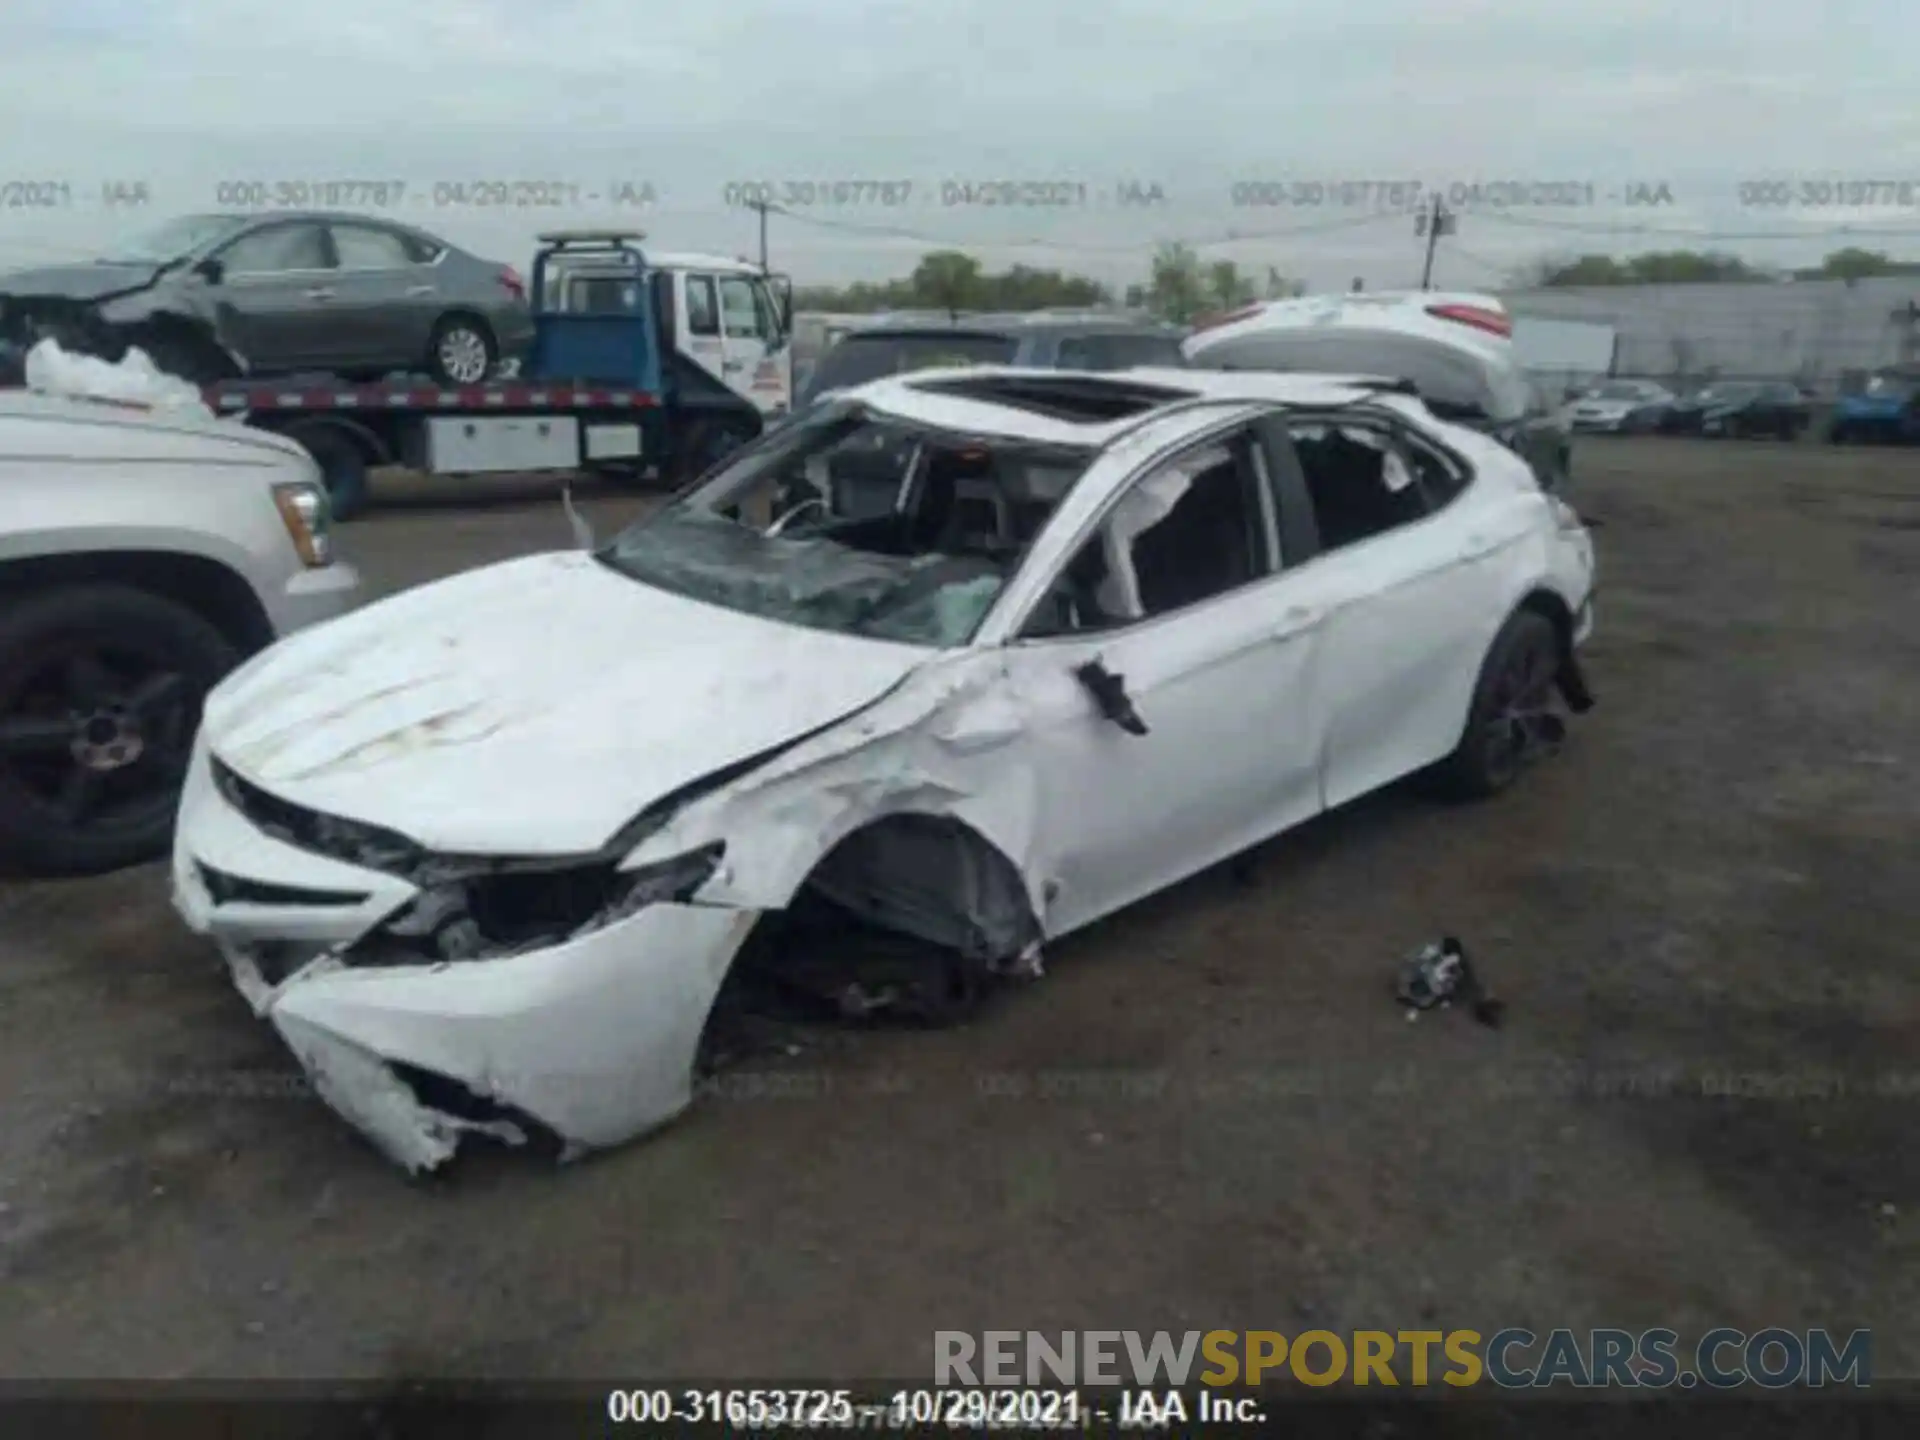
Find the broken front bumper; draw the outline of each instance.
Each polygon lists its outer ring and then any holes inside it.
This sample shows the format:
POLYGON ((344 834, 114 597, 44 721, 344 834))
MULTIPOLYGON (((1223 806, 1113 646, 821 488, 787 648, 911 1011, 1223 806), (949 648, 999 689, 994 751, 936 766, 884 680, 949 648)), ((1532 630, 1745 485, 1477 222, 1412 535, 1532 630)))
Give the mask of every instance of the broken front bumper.
POLYGON ((586 935, 504 958, 370 968, 345 964, 340 954, 419 893, 405 880, 301 851, 257 829, 216 793, 204 750, 196 754, 184 794, 172 863, 173 901, 188 927, 216 941, 249 1005, 276 1027, 322 1098, 405 1168, 422 1171, 446 1161, 465 1134, 479 1131, 521 1140, 527 1119, 558 1136, 570 1152, 615 1145, 672 1119, 690 1103, 695 1053, 716 993, 759 912, 698 904, 657 903, 586 935))

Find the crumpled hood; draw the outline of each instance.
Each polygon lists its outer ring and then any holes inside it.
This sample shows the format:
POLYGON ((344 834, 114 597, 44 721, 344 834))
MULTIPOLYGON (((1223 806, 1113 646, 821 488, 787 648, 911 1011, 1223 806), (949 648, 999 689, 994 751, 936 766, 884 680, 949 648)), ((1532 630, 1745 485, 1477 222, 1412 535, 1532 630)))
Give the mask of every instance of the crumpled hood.
POLYGON ((295 804, 396 830, 434 851, 526 855, 582 853, 602 846, 646 805, 688 783, 844 717, 879 698, 932 654, 927 650, 797 627, 684 599, 627 579, 582 552, 534 555, 415 589, 283 641, 228 678, 207 700, 202 736, 214 755, 256 785, 295 804))
POLYGON ((6 272, 0 275, 0 296, 53 296, 82 301, 93 301, 145 288, 156 281, 158 268, 150 265, 82 264, 6 272))

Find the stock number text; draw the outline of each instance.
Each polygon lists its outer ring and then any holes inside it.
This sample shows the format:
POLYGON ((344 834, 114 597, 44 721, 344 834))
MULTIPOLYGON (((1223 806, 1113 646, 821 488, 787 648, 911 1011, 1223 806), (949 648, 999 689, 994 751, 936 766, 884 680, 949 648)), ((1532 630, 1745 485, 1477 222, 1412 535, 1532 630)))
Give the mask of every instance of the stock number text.
POLYGON ((1744 207, 1765 208, 1862 208, 1880 206, 1912 208, 1920 197, 1920 180, 1753 180, 1738 184, 1739 203, 1744 207))
POLYGON ((908 205, 913 193, 913 183, 909 180, 796 180, 792 181, 733 181, 723 185, 722 202, 729 207, 778 207, 801 208, 825 205, 847 207, 862 205, 874 205, 890 208, 908 205))
POLYGON ((324 208, 387 208, 400 205, 406 196, 406 182, 395 180, 330 180, 224 181, 215 186, 215 205, 241 210, 324 208))

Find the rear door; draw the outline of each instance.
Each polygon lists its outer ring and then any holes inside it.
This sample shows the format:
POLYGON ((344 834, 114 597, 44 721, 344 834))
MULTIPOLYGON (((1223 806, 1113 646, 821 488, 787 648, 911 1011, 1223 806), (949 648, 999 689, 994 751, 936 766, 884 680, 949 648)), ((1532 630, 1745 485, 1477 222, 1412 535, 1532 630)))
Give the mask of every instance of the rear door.
POLYGON ((1300 573, 1315 572, 1314 606, 1325 607, 1315 684, 1327 725, 1321 768, 1322 799, 1330 809, 1441 759, 1458 744, 1483 657, 1504 615, 1504 552, 1525 537, 1521 528, 1466 500, 1472 474, 1464 464, 1398 422, 1369 413, 1335 412, 1281 421, 1304 482, 1314 519, 1316 558, 1300 573))
POLYGON ((214 253, 223 268, 216 301, 220 338, 256 370, 267 372, 331 365, 339 352, 337 303, 339 277, 327 228, 318 222, 288 220, 268 223, 244 233, 214 253))
POLYGON ((337 320, 329 338, 336 351, 336 363, 395 367, 420 364, 427 355, 430 333, 443 305, 429 267, 417 263, 411 248, 400 234, 384 227, 341 222, 330 226, 338 273, 333 310, 337 320))

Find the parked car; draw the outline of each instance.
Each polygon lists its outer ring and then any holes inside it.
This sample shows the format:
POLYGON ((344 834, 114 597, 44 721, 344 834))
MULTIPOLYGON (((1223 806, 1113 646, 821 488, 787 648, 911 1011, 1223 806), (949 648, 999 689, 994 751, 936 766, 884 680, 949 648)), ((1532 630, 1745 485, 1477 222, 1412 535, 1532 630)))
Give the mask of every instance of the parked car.
POLYGON ((1383 376, 1400 379, 1421 395, 1435 414, 1490 434, 1526 458, 1544 488, 1563 490, 1571 475, 1571 439, 1563 414, 1524 373, 1511 342, 1511 321, 1500 301, 1487 295, 1424 292, 1357 292, 1255 304, 1201 324, 1185 344, 1189 364, 1205 368, 1383 376))
POLYGON ((1572 431, 1624 434, 1657 432, 1678 398, 1670 389, 1655 382, 1635 379, 1607 381, 1587 391, 1566 412, 1572 431))
POLYGON ((889 318, 845 333, 825 352, 809 375, 799 403, 808 404, 823 395, 887 376, 928 368, 981 364, 1104 372, 1143 366, 1181 366, 1183 329, 1135 317, 1080 313, 1034 312, 1021 314, 944 316, 933 314, 889 318))
POLYGON ((216 939, 244 996, 282 1035, 324 1098, 403 1166, 437 1167, 471 1134, 542 1142, 561 1155, 623 1142, 683 1110, 727 978, 790 984, 856 1013, 893 1009, 936 1023, 966 1014, 1004 977, 1037 975, 1041 947, 1360 794, 1417 771, 1466 796, 1497 794, 1566 735, 1555 694, 1576 712, 1590 705, 1576 653, 1592 628, 1593 548, 1584 527, 1509 448, 1379 381, 1169 369, 1098 375, 981 367, 863 384, 739 449, 706 479, 597 550, 519 558, 410 590, 278 647, 214 691, 193 753, 172 862, 175 902, 190 929, 216 939), (823 463, 852 446, 904 455, 896 507, 880 516, 837 514, 823 463))
POLYGON ((1659 419, 1657 427, 1662 434, 1797 439, 1811 421, 1811 404, 1798 386, 1788 382, 1716 382, 1674 402, 1659 419))
POLYGON ((277 212, 269 215, 201 214, 178 217, 85 263, 0 275, 0 335, 25 344, 46 332, 66 345, 116 361, 130 344, 146 351, 163 369, 202 384, 247 373, 258 377, 318 370, 371 378, 396 370, 424 370, 441 383, 476 383, 531 344, 532 323, 522 279, 510 266, 471 255, 419 229, 355 213, 277 212))
POLYGON ((359 577, 332 552, 324 490, 313 460, 293 442, 211 418, 14 390, 0 393, 0 863, 37 873, 84 874, 114 869, 164 852, 203 696, 230 670, 283 635, 343 611, 355 598, 359 577))
MULTIPOLYGON (((1182 366, 1184 329, 1136 316, 1042 311, 1004 315, 958 315, 926 312, 892 314, 843 334, 809 372, 796 411, 878 378, 932 369, 994 364, 1107 373, 1139 366, 1182 366)), ((826 461, 839 514, 885 514, 893 507, 906 455, 885 447, 858 446, 842 449, 826 461)))
POLYGON ((1829 423, 1828 438, 1832 444, 1859 443, 1906 444, 1920 443, 1920 371, 1900 366, 1874 372, 1859 389, 1840 395, 1829 423))

